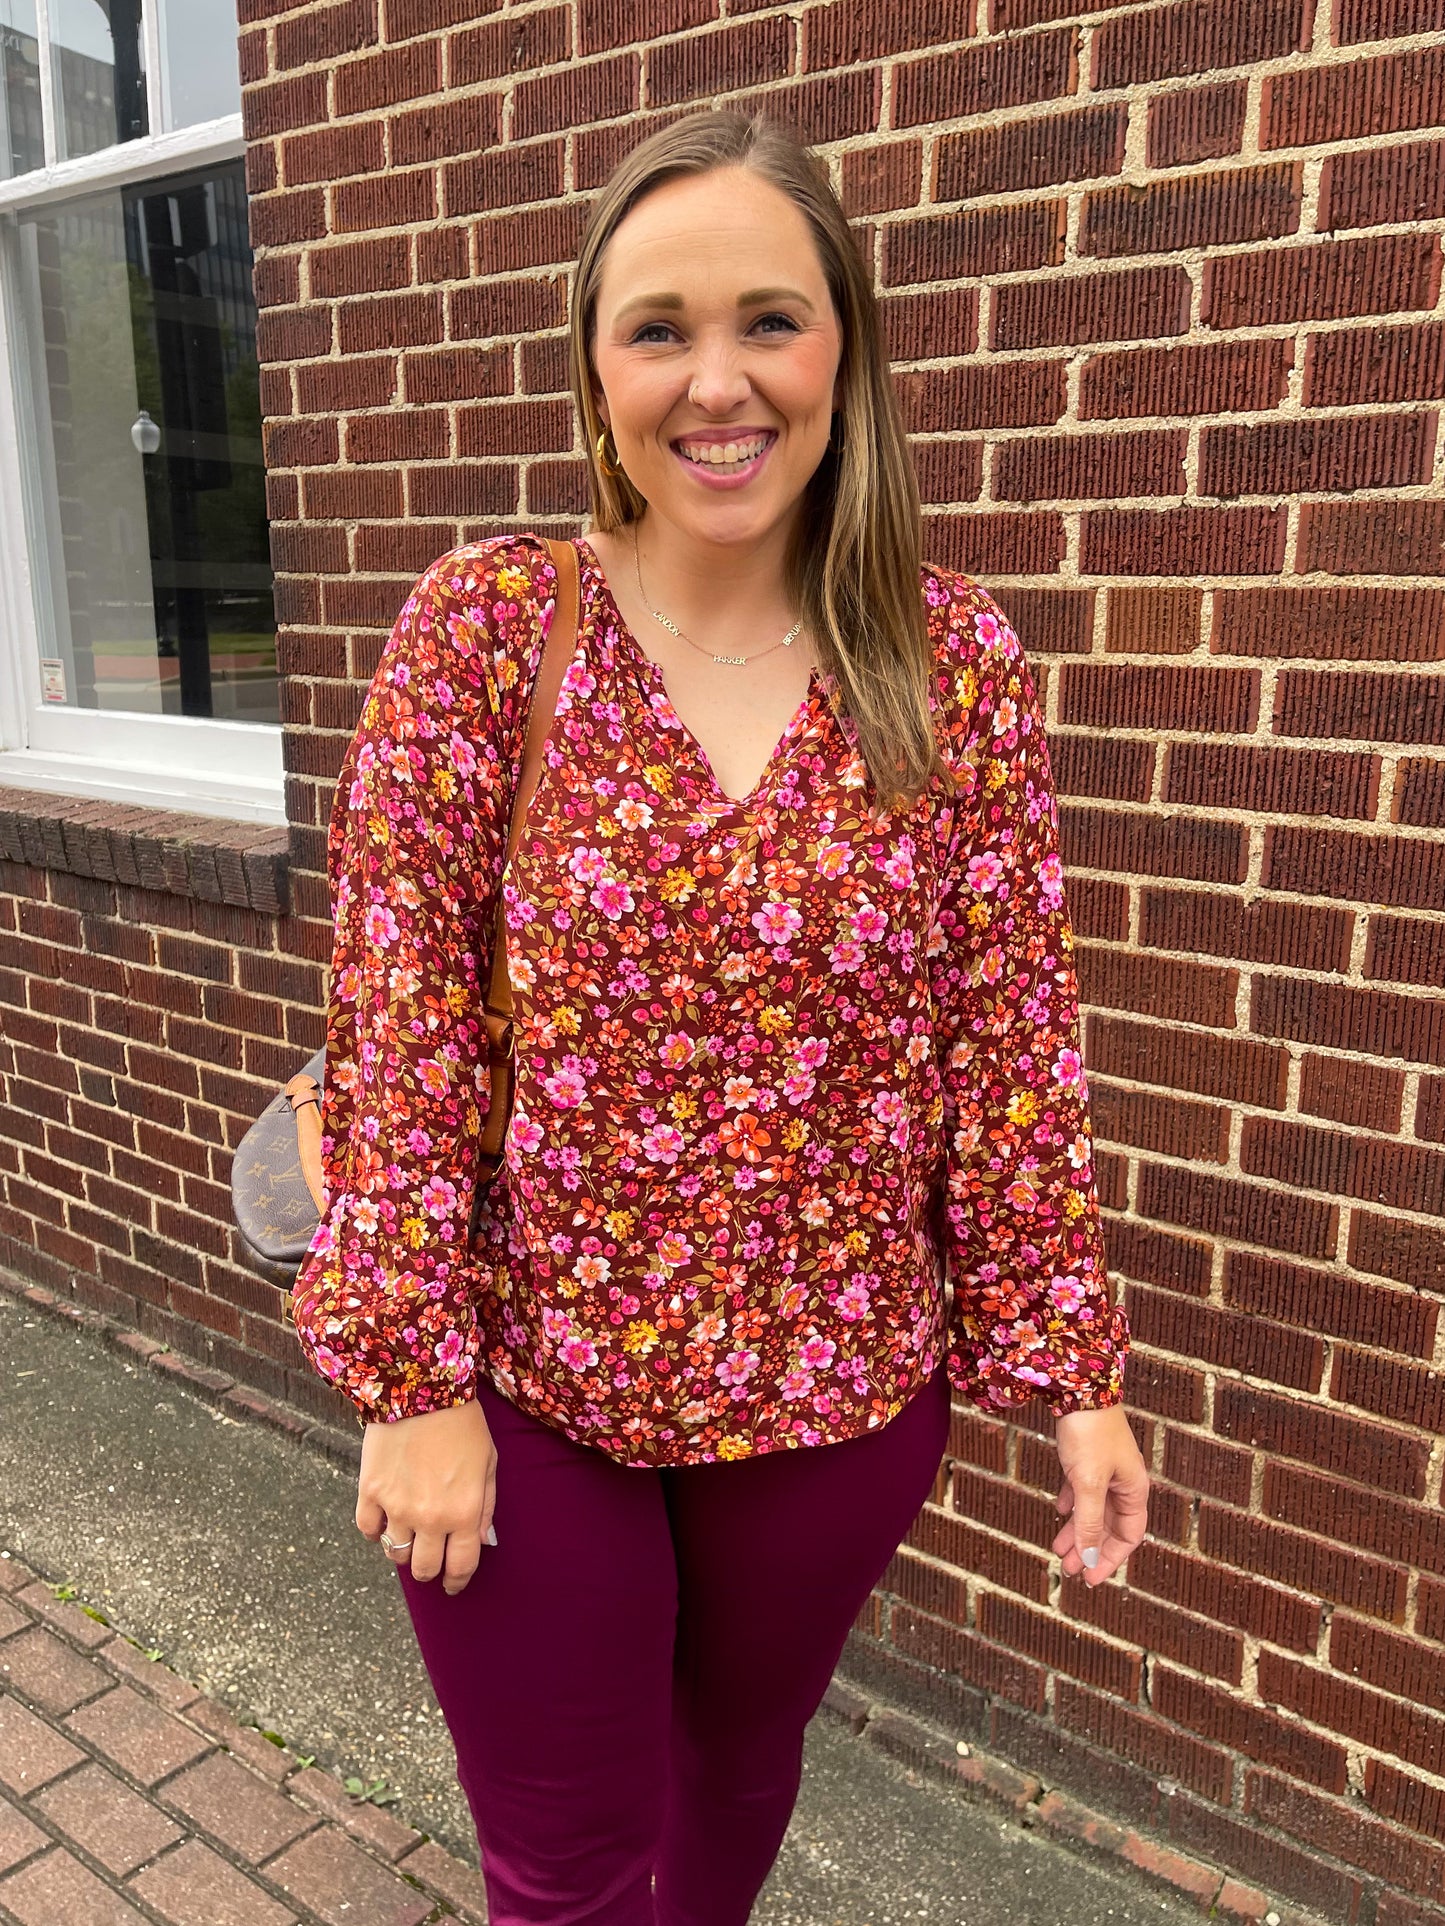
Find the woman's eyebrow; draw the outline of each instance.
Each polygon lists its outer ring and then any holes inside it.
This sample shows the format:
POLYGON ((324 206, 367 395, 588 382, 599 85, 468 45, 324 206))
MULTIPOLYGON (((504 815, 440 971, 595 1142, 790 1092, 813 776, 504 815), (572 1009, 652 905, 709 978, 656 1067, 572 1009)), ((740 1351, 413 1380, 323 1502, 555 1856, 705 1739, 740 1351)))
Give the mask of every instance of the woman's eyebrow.
MULTIPOLYGON (((769 301, 785 300, 797 303, 809 312, 813 313, 813 303, 799 290, 786 287, 767 287, 745 291, 737 296, 737 307, 742 308, 769 301)), ((678 311, 686 306, 683 296, 675 293, 653 293, 633 297, 618 310, 614 319, 619 322, 636 309, 678 311)))

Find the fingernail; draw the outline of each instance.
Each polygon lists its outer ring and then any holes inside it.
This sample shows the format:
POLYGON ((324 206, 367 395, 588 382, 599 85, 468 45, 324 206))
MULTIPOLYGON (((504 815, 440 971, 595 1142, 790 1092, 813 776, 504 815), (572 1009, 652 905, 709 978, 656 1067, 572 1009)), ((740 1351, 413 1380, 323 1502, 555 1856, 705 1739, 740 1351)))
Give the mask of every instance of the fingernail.
POLYGON ((485 1542, 492 1547, 496 1547, 498 1542, 494 1525, 489 1525, 485 1538, 485 1542))
POLYGON ((1092 1570, 1097 1567, 1100 1553, 1098 1547, 1088 1547, 1081 1551, 1082 1561, 1085 1567, 1092 1570))

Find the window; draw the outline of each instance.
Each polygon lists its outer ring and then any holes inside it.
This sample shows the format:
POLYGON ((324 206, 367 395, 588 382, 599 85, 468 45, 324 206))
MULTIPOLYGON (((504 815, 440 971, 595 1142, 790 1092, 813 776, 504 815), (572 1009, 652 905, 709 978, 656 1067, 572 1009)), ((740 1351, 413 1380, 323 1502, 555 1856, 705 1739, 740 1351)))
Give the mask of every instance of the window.
POLYGON ((0 377, 0 495, 0 781, 188 808, 252 820, 284 822, 275 631, 265 509, 254 307, 240 128, 234 0, 0 0, 0 377))

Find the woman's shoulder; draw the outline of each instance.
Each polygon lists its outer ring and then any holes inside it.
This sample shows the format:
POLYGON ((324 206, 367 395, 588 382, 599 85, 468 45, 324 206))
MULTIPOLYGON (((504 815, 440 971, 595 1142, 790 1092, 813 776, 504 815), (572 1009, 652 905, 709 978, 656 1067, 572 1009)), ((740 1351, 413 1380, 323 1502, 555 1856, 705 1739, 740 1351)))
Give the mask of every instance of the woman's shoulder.
POLYGON ((992 657, 995 666, 1004 666, 1022 655, 1021 644, 1005 612, 991 593, 972 576, 960 570, 924 563, 921 573, 921 586, 929 632, 939 670, 954 672, 984 666, 984 659, 992 657))
POLYGON ((486 537, 443 553, 417 578, 412 597, 474 605, 478 612, 495 616, 505 614, 509 603, 543 593, 550 595, 556 577, 546 537, 530 531, 516 531, 486 537))

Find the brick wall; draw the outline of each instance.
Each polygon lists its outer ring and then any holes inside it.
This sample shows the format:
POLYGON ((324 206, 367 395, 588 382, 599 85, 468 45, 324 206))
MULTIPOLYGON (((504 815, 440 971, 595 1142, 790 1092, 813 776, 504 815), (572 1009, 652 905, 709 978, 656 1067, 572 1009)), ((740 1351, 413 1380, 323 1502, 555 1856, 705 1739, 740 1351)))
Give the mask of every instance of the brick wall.
MULTIPOLYGON (((1336 1920, 1445 1922, 1445 495, 1436 424, 1445 391, 1445 4, 1441 0, 240 0, 282 662, 291 913, 268 921, 193 905, 194 932, 170 933, 175 903, 127 888, 78 902, 75 880, 27 868, 3 953, 15 973, 36 969, 40 1001, 57 944, 154 943, 210 1031, 166 1020, 195 1088, 172 1094, 213 1133, 190 1213, 154 1217, 135 1267, 195 1264, 199 1220, 225 1218, 219 1189, 244 1097, 318 1041, 330 789, 377 653, 411 580, 437 553, 478 533, 581 526, 583 478, 567 396, 563 328, 569 266, 589 194, 632 140, 670 115, 712 102, 766 104, 826 153, 872 253, 928 516, 931 558, 978 573, 1011 612, 1046 691, 1087 1012, 1087 1052, 1113 1273, 1137 1333, 1128 1389, 1158 1481, 1152 1541, 1131 1562, 1128 1586, 1060 1593, 1046 1553, 1057 1467, 1045 1418, 1004 1425, 961 1412, 936 1493, 866 1614, 849 1663, 962 1731, 1336 1920)), ((94 1193, 135 1153, 108 1120, 77 1106, 0 1142, 8 1176, 10 1246, 30 1222, 46 1264, 102 1302, 117 1258, 107 1251, 177 1126, 151 1122, 129 1194, 94 1193)), ((183 1342, 188 1317, 228 1370, 325 1401, 289 1376, 269 1289, 201 1237, 198 1279, 164 1313, 183 1342)), ((142 1035, 127 1045, 123 1100, 133 1111, 183 1074, 142 1035)), ((29 1016, 31 1049, 85 1059, 86 995, 58 1031, 29 1016)))

